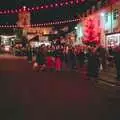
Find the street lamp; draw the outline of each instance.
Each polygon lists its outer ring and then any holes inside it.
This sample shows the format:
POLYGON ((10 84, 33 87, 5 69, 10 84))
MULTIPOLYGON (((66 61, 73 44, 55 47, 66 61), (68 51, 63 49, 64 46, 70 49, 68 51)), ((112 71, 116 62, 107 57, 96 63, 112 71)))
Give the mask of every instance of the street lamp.
POLYGON ((78 28, 76 25, 75 29, 77 30, 78 28))
POLYGON ((104 17, 105 13, 103 12, 101 12, 101 16, 104 17))
POLYGON ((24 7, 23 5, 23 9, 25 12, 27 7, 25 5, 24 7))

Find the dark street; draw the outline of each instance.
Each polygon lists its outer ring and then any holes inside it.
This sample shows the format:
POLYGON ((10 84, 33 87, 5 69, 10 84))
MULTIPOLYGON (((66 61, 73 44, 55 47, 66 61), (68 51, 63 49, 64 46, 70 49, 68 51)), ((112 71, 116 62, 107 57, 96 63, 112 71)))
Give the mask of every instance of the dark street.
POLYGON ((91 81, 87 80, 85 75, 83 71, 81 72, 36 72, 32 70, 32 65, 25 60, 21 58, 7 57, 0 57, 0 120, 116 120, 120 118, 119 112, 120 106, 119 98, 113 95, 109 97, 109 92, 103 89, 98 87, 91 81))

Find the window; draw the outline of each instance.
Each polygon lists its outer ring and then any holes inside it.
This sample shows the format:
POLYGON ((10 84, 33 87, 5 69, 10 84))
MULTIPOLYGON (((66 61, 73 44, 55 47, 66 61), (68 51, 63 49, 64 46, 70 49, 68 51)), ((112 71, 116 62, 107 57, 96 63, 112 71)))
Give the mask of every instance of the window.
POLYGON ((113 12, 113 19, 116 20, 119 14, 119 13, 118 9, 114 9, 113 12))
POLYGON ((108 13, 105 13, 105 21, 107 24, 108 20, 108 13))
POLYGON ((100 9, 101 7, 101 2, 100 0, 97 4, 97 9, 100 9))
POLYGON ((110 0, 103 0, 103 3, 102 1, 101 6, 103 6, 108 5, 109 1, 110 0))
POLYGON ((95 12, 95 6, 92 6, 92 10, 91 11, 92 13, 95 12))

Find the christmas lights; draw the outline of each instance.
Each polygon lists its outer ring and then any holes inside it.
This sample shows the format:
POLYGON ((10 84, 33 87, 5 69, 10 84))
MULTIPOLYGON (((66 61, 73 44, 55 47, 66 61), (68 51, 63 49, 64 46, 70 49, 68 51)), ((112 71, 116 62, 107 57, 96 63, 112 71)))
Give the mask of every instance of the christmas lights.
MULTIPOLYGON (((68 23, 77 22, 78 20, 78 22, 82 19, 74 19, 70 20, 66 20, 62 21, 51 22, 40 24, 35 24, 23 26, 20 26, 21 28, 28 27, 42 27, 54 25, 64 24, 68 23)), ((18 28, 20 27, 16 25, 0 25, 0 28, 18 28)))
POLYGON ((73 1, 75 0, 71 0, 69 1, 56 3, 44 5, 32 7, 31 8, 24 6, 22 7, 24 8, 18 9, 4 10, 0 10, 0 14, 13 14, 21 12, 29 12, 38 11, 42 9, 47 9, 56 8, 57 7, 58 8, 63 7, 67 6, 65 7, 69 6, 83 3, 84 2, 86 1, 84 0, 79 0, 73 1))

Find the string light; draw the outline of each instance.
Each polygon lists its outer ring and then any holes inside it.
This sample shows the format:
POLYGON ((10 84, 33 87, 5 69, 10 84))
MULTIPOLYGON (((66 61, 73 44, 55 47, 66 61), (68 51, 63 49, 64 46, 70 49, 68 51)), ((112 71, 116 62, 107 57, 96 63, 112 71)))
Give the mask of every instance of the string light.
POLYGON ((25 12, 26 10, 26 12, 31 11, 32 12, 33 11, 37 11, 41 9, 44 9, 57 8, 55 7, 59 8, 65 6, 67 7, 68 6, 75 4, 80 4, 86 1, 84 0, 75 0, 77 1, 72 0, 71 1, 61 2, 57 3, 59 2, 53 3, 55 4, 50 4, 39 6, 37 6, 29 8, 25 6, 22 7, 24 8, 18 9, 4 10, 0 10, 0 14, 13 14, 21 12, 25 12))
MULTIPOLYGON (((21 28, 24 27, 22 28, 27 27, 38 27, 47 26, 56 25, 70 23, 80 21, 82 19, 70 19, 72 20, 67 20, 61 21, 51 22, 40 24, 35 24, 23 26, 21 26, 21 28)), ((0 28, 19 28, 19 26, 15 25, 0 25, 0 28)))

